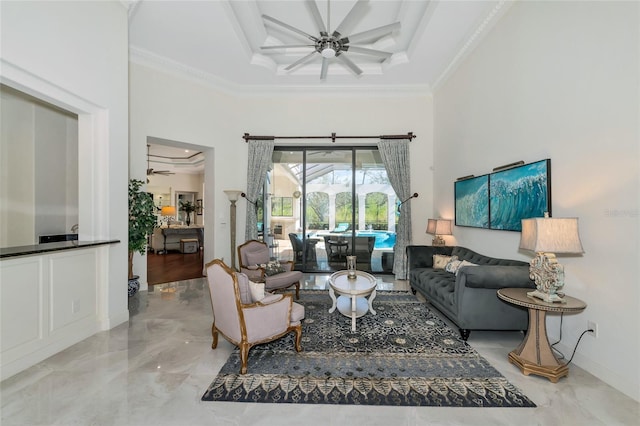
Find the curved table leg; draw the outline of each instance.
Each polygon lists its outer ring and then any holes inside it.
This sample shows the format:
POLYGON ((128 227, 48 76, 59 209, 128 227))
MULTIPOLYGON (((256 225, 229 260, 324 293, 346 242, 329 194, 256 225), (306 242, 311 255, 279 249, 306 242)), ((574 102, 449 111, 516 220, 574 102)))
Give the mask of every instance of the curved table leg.
POLYGON ((374 288, 368 300, 369 311, 374 315, 376 315, 376 311, 373 308, 372 303, 376 296, 376 289, 374 288))
POLYGON ((337 300, 333 289, 330 285, 329 287, 329 294, 332 300, 332 306, 329 310, 328 313, 332 313, 335 311, 337 304, 337 300))

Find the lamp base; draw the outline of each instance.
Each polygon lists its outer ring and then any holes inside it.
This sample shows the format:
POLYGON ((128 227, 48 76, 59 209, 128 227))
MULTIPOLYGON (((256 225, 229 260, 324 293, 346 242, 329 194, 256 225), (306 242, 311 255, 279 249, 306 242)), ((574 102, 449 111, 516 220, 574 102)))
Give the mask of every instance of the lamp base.
POLYGON ((436 236, 432 241, 432 246, 445 246, 446 244, 445 239, 440 236, 436 236))
POLYGON ((527 296, 537 298, 549 303, 566 303, 566 301, 561 297, 557 294, 552 294, 544 293, 538 290, 535 290, 531 292, 527 292, 527 296))

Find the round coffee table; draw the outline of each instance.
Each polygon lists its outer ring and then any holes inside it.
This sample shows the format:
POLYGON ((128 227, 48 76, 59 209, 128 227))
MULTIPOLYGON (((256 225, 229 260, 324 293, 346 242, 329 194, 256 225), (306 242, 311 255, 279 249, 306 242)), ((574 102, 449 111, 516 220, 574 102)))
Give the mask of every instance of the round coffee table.
POLYGON ((348 271, 344 270, 332 274, 329 279, 329 294, 333 302, 333 306, 329 309, 329 313, 333 313, 337 307, 339 312, 346 316, 351 318, 351 330, 356 332, 356 319, 364 315, 370 311, 373 315, 377 315, 373 308, 372 303, 376 295, 376 278, 372 275, 362 271, 356 271, 356 277, 352 279, 348 278, 348 271))

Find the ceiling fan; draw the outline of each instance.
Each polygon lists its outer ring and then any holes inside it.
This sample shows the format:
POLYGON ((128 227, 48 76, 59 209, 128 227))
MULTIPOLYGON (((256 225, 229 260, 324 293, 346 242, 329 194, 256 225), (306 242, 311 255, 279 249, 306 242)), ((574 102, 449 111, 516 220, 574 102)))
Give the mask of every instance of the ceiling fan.
POLYGON ((286 72, 290 70, 314 60, 317 54, 322 55, 322 63, 320 75, 321 80, 326 80, 329 62, 335 57, 357 75, 362 74, 362 70, 344 54, 351 52, 375 56, 387 60, 393 53, 352 45, 352 43, 370 42, 390 34, 400 28, 400 21, 348 36, 345 36, 365 12, 368 0, 358 0, 335 30, 331 34, 330 25, 330 1, 327 2, 327 24, 326 27, 315 0, 306 0, 320 36, 314 36, 286 23, 267 15, 262 15, 263 19, 312 40, 313 44, 305 44, 269 46, 261 46, 261 49, 280 49, 306 47, 314 48, 312 52, 296 61, 285 68, 286 72))
POLYGON ((168 170, 159 170, 157 171, 152 168, 150 168, 150 152, 149 154, 150 145, 147 145, 147 161, 148 165, 147 170, 147 176, 154 175, 171 175, 176 174, 168 170))

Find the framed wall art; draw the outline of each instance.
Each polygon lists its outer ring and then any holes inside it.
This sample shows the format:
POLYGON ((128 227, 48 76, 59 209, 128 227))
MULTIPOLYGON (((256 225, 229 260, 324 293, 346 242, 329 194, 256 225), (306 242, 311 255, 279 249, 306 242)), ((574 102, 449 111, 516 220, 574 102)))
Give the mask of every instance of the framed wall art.
POLYGON ((489 228, 489 197, 488 193, 489 187, 489 174, 462 180, 456 181, 454 185, 455 197, 455 225, 460 226, 484 228, 489 228))
POLYGON ((545 212, 551 213, 550 166, 550 158, 536 162, 489 174, 489 225, 490 229, 517 231, 521 231, 521 220, 526 218, 543 217, 545 212))

